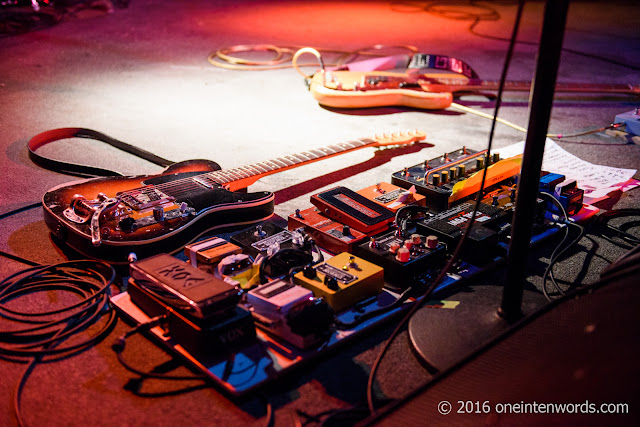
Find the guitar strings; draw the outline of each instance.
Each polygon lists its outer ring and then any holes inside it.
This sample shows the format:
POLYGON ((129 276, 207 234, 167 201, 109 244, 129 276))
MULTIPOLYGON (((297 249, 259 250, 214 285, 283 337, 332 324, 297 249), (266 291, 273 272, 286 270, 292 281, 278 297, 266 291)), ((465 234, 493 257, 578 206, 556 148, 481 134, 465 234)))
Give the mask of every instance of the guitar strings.
MULTIPOLYGON (((155 185, 155 188, 174 197, 178 197, 182 194, 200 188, 204 185, 193 178, 206 178, 218 185, 223 186, 228 183, 250 179, 256 176, 272 172, 299 164, 304 162, 316 160, 359 148, 370 144, 375 140, 363 139, 359 139, 345 142, 323 148, 316 149, 312 149, 306 152, 278 158, 257 163, 253 165, 246 165, 233 168, 208 172, 155 185), (278 162, 286 165, 281 167, 278 162), (259 167, 265 168, 263 172, 259 167), (316 155, 314 152, 321 153, 316 155), (276 166, 270 166, 269 163, 276 166)), ((132 196, 140 190, 133 189, 122 193, 122 195, 127 195, 132 196)))

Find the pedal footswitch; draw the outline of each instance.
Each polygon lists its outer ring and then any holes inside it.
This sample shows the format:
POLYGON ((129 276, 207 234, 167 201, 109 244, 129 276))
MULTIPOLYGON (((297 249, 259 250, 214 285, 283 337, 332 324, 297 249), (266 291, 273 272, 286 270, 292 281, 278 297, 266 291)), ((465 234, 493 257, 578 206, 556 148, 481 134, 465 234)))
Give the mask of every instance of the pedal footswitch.
POLYGON ((314 266, 313 270, 305 270, 294 275, 294 282, 312 291, 316 297, 323 297, 335 312, 339 312, 361 300, 379 294, 384 286, 384 273, 383 268, 370 262, 346 252, 344 252, 314 266))

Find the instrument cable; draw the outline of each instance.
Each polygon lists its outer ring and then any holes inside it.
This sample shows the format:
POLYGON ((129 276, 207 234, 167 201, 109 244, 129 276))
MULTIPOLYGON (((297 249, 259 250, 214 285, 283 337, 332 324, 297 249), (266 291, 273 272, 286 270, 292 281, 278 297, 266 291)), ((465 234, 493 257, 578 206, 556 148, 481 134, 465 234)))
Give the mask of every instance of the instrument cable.
MULTIPOLYGON (((376 373, 382 359, 393 341, 400 331, 413 315, 422 305, 456 262, 467 237, 475 221, 475 218, 482 199, 482 190, 480 190, 476 198, 474 209, 463 234, 450 259, 437 277, 423 294, 415 302, 409 311, 396 327, 390 336, 385 342, 372 366, 368 380, 367 389, 367 401, 369 412, 372 416, 375 412, 375 406, 373 392, 373 385, 376 373)), ((500 83, 495 108, 494 117, 497 117, 505 84, 507 72, 511 61, 524 6, 524 0, 518 1, 518 7, 511 37, 511 42, 507 51, 500 80, 500 83)), ((490 158, 493 138, 495 132, 496 120, 493 119, 487 146, 487 157, 490 158)), ((488 165, 489 162, 485 162, 480 187, 482 189, 484 188, 488 165)))
POLYGON ((90 260, 78 260, 49 265, 37 265, 13 274, 0 281, 0 316, 17 325, 29 325, 23 328, 0 331, 0 355, 7 360, 27 364, 15 389, 13 403, 15 417, 19 425, 25 425, 20 412, 20 401, 22 392, 29 376, 37 364, 50 362, 74 355, 102 341, 113 329, 118 321, 115 311, 109 304, 110 288, 114 283, 116 276, 115 270, 107 263, 90 260), (81 300, 58 309, 54 309, 37 312, 31 307, 20 309, 10 308, 7 304, 18 299, 27 295, 52 292, 51 291, 65 292, 79 296, 81 300), (78 338, 84 332, 88 332, 88 337, 78 338), (100 327, 94 327, 101 322, 100 327))

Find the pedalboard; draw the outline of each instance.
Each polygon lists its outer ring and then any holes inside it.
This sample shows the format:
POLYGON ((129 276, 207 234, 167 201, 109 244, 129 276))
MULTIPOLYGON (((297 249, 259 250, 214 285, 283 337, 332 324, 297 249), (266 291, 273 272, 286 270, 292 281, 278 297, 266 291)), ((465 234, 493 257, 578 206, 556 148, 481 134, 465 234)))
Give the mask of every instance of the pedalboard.
POLYGON ((308 267, 294 275, 294 282, 312 291, 315 297, 324 299, 336 313, 362 300, 377 295, 381 292, 384 286, 384 275, 383 268, 370 262, 349 253, 343 252, 331 258, 312 267, 308 267))
POLYGON ((276 280, 260 286, 248 292, 246 298, 246 302, 250 309, 257 326, 293 344, 299 348, 305 349, 314 346, 324 339, 329 329, 330 324, 333 320, 333 312, 325 301, 315 299, 311 290, 284 280, 276 280))
POLYGON ((407 189, 385 182, 379 183, 357 191, 357 193, 377 203, 396 213, 401 208, 410 205, 425 206, 425 196, 417 193, 415 189, 407 189))
POLYGON ((292 231, 286 230, 271 222, 263 222, 244 231, 231 235, 230 240, 234 243, 243 248, 245 252, 255 258, 260 254, 265 256, 276 252, 280 249, 295 247, 293 240, 293 235, 292 231))
POLYGON ((352 252, 353 246, 367 239, 368 235, 346 225, 338 222, 321 214, 315 206, 302 211, 298 210, 293 214, 288 217, 288 226, 289 230, 293 230, 303 227, 306 233, 313 237, 316 243, 322 248, 335 254, 342 252, 352 252))
POLYGON ((446 246, 439 242, 436 236, 427 236, 414 233, 408 236, 401 235, 395 230, 389 231, 372 237, 370 241, 358 245, 355 250, 355 254, 383 268, 385 281, 394 286, 403 289, 413 285, 421 279, 431 275, 435 271, 444 266, 446 255, 446 246))
POLYGON ((318 208, 321 213, 327 217, 339 222, 366 234, 376 233, 385 230, 395 218, 394 212, 367 198, 345 187, 337 187, 311 196, 311 203, 318 208))

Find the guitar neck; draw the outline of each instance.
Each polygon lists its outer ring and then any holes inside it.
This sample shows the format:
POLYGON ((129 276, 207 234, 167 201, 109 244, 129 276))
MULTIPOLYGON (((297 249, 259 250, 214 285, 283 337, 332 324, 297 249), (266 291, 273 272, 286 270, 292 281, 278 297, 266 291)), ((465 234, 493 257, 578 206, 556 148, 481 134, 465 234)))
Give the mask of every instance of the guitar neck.
POLYGON ((246 187, 265 176, 311 163, 317 161, 369 146, 375 144, 375 140, 367 138, 349 141, 321 148, 307 151, 270 160, 239 167, 207 173, 193 178, 197 182, 206 186, 222 185, 231 191, 235 191, 246 187))
MULTIPOLYGON (((639 93, 639 88, 635 86, 626 84, 602 84, 580 83, 556 83, 555 88, 555 92, 574 93, 611 93, 628 94, 639 93)), ((501 82, 488 80, 470 79, 465 82, 445 79, 439 80, 436 82, 430 82, 425 85, 431 90, 436 89, 436 86, 443 85, 452 92, 469 91, 497 91, 501 82)), ((506 81, 504 87, 504 91, 530 91, 531 87, 531 82, 525 81, 506 81)))

